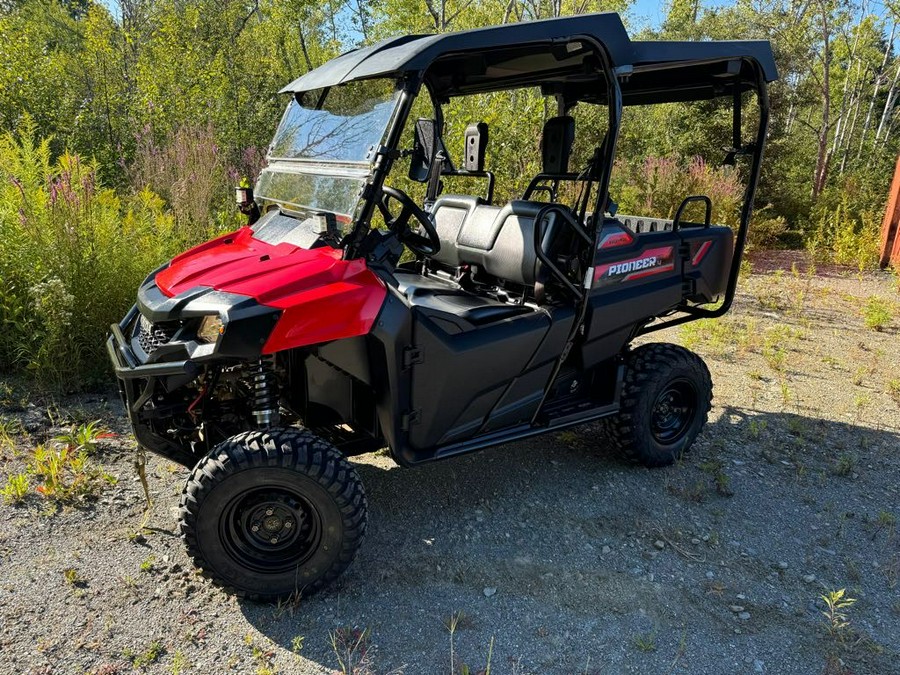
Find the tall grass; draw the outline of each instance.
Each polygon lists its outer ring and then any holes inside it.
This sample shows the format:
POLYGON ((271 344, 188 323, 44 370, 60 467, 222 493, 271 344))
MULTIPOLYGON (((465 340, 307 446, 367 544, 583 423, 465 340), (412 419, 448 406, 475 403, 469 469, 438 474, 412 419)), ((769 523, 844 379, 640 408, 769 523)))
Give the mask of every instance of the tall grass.
MULTIPOLYGON (((641 162, 633 163, 618 160, 612 175, 611 191, 622 213, 672 219, 685 197, 692 195, 706 195, 712 200, 712 222, 734 227, 738 225, 743 192, 742 181, 738 173, 729 167, 714 167, 698 156, 688 160, 672 157, 650 157, 641 162)), ((696 205, 686 210, 685 217, 694 220, 702 220, 702 206, 696 205)))
POLYGON ((68 152, 53 160, 48 139, 35 140, 35 126, 27 117, 17 132, 0 135, 0 373, 29 372, 44 385, 75 388, 106 375, 109 368, 102 343, 111 322, 119 320, 135 298, 135 290, 145 275, 185 246, 208 235, 209 225, 178 226, 161 197, 147 188, 125 197, 98 183, 94 165, 68 152))
POLYGON ((216 206, 223 201, 223 194, 226 189, 225 170, 225 161, 214 138, 214 132, 211 126, 183 125, 162 143, 157 143, 148 129, 138 135, 135 159, 129 171, 130 182, 136 191, 148 188, 155 189, 168 204, 178 225, 205 224, 212 220, 216 206))

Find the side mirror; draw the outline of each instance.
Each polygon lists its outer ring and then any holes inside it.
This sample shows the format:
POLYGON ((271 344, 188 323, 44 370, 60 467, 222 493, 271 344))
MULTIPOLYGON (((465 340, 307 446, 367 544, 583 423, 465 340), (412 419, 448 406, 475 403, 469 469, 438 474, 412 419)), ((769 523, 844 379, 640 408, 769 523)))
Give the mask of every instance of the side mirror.
POLYGON ((434 119, 420 118, 415 122, 415 129, 414 142, 410 161, 409 178, 417 182, 424 183, 428 182, 432 165, 438 153, 442 154, 445 167, 452 169, 447 151, 438 132, 437 124, 434 119))
POLYGON ((465 156, 463 165, 465 170, 471 172, 480 172, 484 171, 485 156, 488 139, 488 125, 483 122, 468 125, 465 131, 465 156))
POLYGON ((436 121, 430 119, 420 118, 416 122, 413 148, 410 161, 409 174, 409 179, 422 183, 427 182, 435 152, 435 147, 437 135, 436 121))

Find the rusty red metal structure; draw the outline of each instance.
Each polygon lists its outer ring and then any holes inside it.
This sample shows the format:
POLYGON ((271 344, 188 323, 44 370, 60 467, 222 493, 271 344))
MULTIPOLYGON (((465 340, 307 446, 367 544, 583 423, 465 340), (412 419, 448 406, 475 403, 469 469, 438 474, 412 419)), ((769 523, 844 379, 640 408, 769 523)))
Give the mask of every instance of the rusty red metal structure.
POLYGON ((898 158, 890 189, 882 228, 881 249, 879 262, 881 269, 891 265, 900 271, 900 156, 898 158))

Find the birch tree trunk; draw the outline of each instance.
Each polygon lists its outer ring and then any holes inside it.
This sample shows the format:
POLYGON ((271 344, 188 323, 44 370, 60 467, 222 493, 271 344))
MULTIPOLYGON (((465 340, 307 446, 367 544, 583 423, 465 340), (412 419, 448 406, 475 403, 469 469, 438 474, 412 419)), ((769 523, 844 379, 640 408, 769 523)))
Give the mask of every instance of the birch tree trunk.
POLYGON ((846 140, 843 144, 843 148, 839 172, 842 176, 845 170, 849 154, 850 146, 857 123, 860 109, 860 104, 862 97, 862 85, 861 82, 856 93, 853 108, 853 112, 849 132, 846 137, 846 140))
MULTIPOLYGON (((837 117, 835 131, 832 144, 831 153, 833 154, 837 152, 843 139, 846 127, 845 113, 847 112, 848 104, 848 92, 850 92, 850 71, 856 58, 856 54, 859 42, 862 20, 866 12, 864 3, 860 19, 856 26, 854 40, 850 52, 842 90, 840 111, 837 117)), ((859 77, 860 65, 857 61, 856 79, 854 81, 854 92, 856 85, 856 81, 859 77)))
POLYGON ((817 153, 815 167, 812 194, 813 198, 818 198, 825 186, 827 178, 830 155, 828 148, 828 141, 831 124, 831 81, 830 74, 832 55, 831 37, 828 8, 823 0, 818 1, 821 13, 821 27, 823 48, 822 59, 823 70, 821 80, 822 102, 821 123, 818 133, 817 153))
POLYGON ((857 153, 857 161, 861 156, 870 126, 875 105, 884 75, 885 68, 886 68, 896 32, 896 22, 893 22, 891 30, 890 37, 886 44, 882 62, 876 75, 875 86, 869 105, 863 127, 859 147, 857 153))
POLYGON ((898 67, 892 80, 888 93, 875 138, 877 144, 880 139, 884 128, 890 117, 897 94, 897 85, 900 78, 900 62, 898 62, 898 67))

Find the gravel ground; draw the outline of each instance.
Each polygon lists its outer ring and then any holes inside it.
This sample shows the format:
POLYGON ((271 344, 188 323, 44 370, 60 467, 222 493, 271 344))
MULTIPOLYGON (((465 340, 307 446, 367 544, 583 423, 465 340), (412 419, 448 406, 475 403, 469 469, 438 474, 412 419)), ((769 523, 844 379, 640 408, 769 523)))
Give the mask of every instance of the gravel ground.
POLYGON ((653 338, 686 342, 708 359, 716 394, 709 424, 685 461, 671 469, 649 471, 617 461, 590 426, 412 470, 401 470, 380 453, 356 460, 370 499, 370 527, 359 557, 336 586, 300 603, 278 607, 238 601, 196 575, 175 530, 175 509, 186 470, 152 457, 147 465, 155 504, 144 521, 142 489, 132 466, 133 446, 114 393, 73 396, 52 402, 0 383, 0 414, 25 426, 0 456, 0 479, 22 470, 33 446, 59 433, 69 424, 98 418, 119 436, 103 442, 94 459, 120 480, 83 505, 55 509, 34 493, 20 506, 0 505, 0 670, 4 673, 323 673, 341 671, 331 636, 342 653, 356 645, 356 673, 450 673, 452 658, 478 672, 490 661, 492 673, 900 673, 900 532, 894 532, 900 508, 900 395, 888 383, 900 377, 900 297, 889 275, 774 273, 749 276, 727 320, 653 338), (849 625, 832 637, 826 629, 821 594, 841 588, 858 601, 846 610, 849 625), (894 301, 894 322, 880 333, 864 327, 860 308, 873 293, 894 301))

